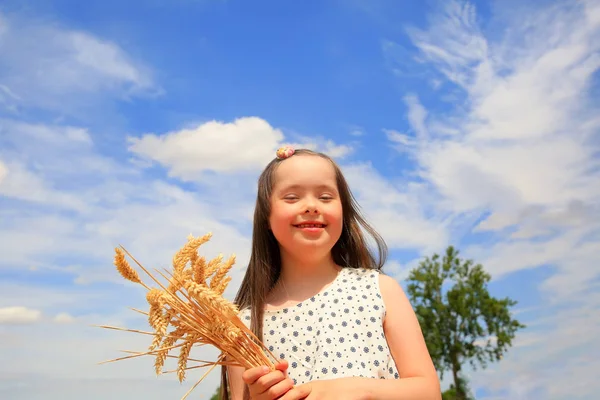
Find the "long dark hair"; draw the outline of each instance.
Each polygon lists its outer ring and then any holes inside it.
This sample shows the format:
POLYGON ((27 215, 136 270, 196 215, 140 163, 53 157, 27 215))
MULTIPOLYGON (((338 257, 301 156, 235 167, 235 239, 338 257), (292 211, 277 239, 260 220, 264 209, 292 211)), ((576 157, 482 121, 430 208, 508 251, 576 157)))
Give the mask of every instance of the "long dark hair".
MULTIPOLYGON (((251 329, 258 338, 262 340, 264 307, 267 296, 278 280, 281 269, 281 261, 279 245, 269 227, 270 200, 274 182, 274 174, 277 167, 283 160, 275 158, 266 167, 258 179, 258 190, 254 214, 251 255, 248 267, 236 297, 235 302, 240 310, 250 307, 251 317, 251 329)), ((387 246, 383 239, 364 218, 343 174, 335 161, 325 154, 305 149, 298 149, 292 157, 307 155, 321 157, 331 162, 334 169, 343 212, 343 229, 340 237, 332 249, 333 262, 344 268, 364 268, 381 270, 387 258, 387 246), (378 257, 369 249, 361 228, 371 236, 377 247, 378 257)), ((228 383, 227 368, 223 365, 221 376, 221 400, 230 400, 228 383)), ((249 398, 248 390, 244 391, 244 400, 249 398)))

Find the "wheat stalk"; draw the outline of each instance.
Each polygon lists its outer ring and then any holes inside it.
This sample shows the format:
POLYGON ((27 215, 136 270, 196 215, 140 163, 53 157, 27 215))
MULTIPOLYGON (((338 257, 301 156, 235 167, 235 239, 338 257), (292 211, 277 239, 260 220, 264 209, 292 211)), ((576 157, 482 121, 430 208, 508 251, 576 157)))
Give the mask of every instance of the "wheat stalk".
POLYGON ((157 375, 168 372, 176 373, 180 382, 185 380, 187 371, 207 367, 211 368, 193 386, 183 398, 185 399, 200 383, 209 372, 218 365, 233 365, 248 368, 266 365, 273 369, 277 359, 238 317, 238 308, 222 296, 231 278, 228 274, 235 262, 235 255, 223 262, 222 254, 207 262, 205 258, 198 254, 198 248, 212 238, 210 233, 201 237, 189 236, 187 242, 174 256, 172 262, 172 271, 151 273, 122 246, 115 249, 114 263, 120 275, 125 279, 141 285, 147 290, 146 298, 149 308, 147 312, 136 309, 131 309, 146 316, 152 332, 104 325, 98 325, 102 328, 136 333, 146 336, 153 336, 146 352, 124 351, 130 355, 101 362, 106 363, 146 356, 155 356, 154 368, 157 375), (216 361, 197 360, 189 357, 193 346, 212 345, 222 352, 216 361), (151 287, 144 283, 137 272, 125 259, 127 254, 135 263, 158 287, 151 287), (177 369, 172 371, 162 371, 167 358, 177 358, 177 369), (171 355, 170 352, 179 350, 179 355, 171 355), (188 366, 190 362, 199 364, 188 366), (157 277, 164 279, 164 284, 157 277))

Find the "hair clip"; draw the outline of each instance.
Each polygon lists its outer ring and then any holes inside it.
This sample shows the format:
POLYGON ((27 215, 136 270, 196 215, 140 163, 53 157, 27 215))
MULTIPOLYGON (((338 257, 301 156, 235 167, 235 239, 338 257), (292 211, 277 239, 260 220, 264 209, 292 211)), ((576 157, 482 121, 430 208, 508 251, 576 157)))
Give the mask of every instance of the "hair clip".
POLYGON ((276 153, 277 158, 281 160, 291 157, 295 152, 294 148, 290 146, 285 146, 280 148, 279 148, 276 153))

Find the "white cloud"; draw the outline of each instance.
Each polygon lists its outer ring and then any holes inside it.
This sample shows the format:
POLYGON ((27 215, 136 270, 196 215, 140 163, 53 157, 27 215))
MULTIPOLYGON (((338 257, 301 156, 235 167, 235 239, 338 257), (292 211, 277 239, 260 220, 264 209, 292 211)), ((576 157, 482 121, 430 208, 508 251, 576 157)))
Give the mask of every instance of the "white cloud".
POLYGON ((74 127, 55 125, 32 125, 4 119, 1 143, 8 143, 0 151, 0 158, 8 161, 7 175, 0 183, 0 194, 13 200, 0 210, 0 251, 3 255, 0 265, 0 269, 19 270, 34 267, 33 276, 53 273, 81 284, 89 284, 99 281, 122 282, 112 265, 113 248, 121 243, 144 261, 166 266, 175 251, 183 244, 188 234, 202 235, 210 231, 215 235, 204 251, 211 257, 219 253, 237 253, 239 257, 233 287, 239 280, 240 271, 248 256, 248 240, 245 234, 249 229, 249 218, 240 197, 224 191, 218 196, 204 197, 194 189, 184 189, 147 176, 136 168, 99 153, 87 131, 74 127), (229 211, 226 215, 218 212, 225 203, 229 211))
POLYGON ((353 152, 353 148, 348 145, 336 145, 333 141, 329 140, 325 143, 325 147, 322 151, 326 154, 335 159, 339 159, 343 158, 353 152))
POLYGON ((84 186, 92 187, 98 184, 98 176, 93 182, 86 179, 89 174, 98 174, 101 179, 107 179, 110 175, 124 177, 131 175, 134 171, 118 164, 109 158, 98 154, 90 134, 87 130, 72 126, 33 124, 10 119, 0 119, 0 144, 2 148, 0 155, 6 166, 4 179, 0 180, 0 194, 5 196, 37 203, 54 205, 64 209, 71 209, 82 211, 88 208, 90 204, 78 197, 80 193, 62 189, 71 186, 71 180, 81 181, 80 191, 84 186))
MULTIPOLYGON (((23 194, 0 211, 0 268, 11 271, 26 271, 28 281, 41 282, 49 275, 61 283, 55 288, 30 285, 0 284, 0 307, 16 304, 41 312, 49 317, 40 321, 39 329, 26 331, 0 330, 0 337, 7 339, 0 351, 10 357, 19 355, 19 361, 11 364, 10 371, 0 369, 0 375, 11 373, 15 382, 28 382, 28 388, 15 388, 14 384, 0 382, 0 396, 5 392, 10 398, 33 398, 46 389, 57 389, 56 398, 78 398, 85 389, 105 387, 108 379, 117 389, 122 381, 139 388, 140 398, 179 391, 183 394, 197 374, 181 387, 172 377, 154 378, 151 359, 99 366, 95 365, 99 361, 120 356, 119 349, 142 349, 146 347, 145 339, 120 332, 102 332, 89 328, 90 323, 145 328, 145 318, 125 309, 129 306, 144 309, 145 301, 142 291, 120 278, 112 264, 113 248, 121 243, 146 265, 152 268, 168 267, 173 253, 183 244, 188 233, 200 235, 212 230, 214 238, 200 250, 209 257, 236 252, 238 258, 226 296, 232 298, 239 285, 249 254, 250 218, 231 222, 235 216, 247 214, 244 204, 253 199, 244 192, 239 197, 230 190, 223 193, 223 197, 209 197, 220 183, 209 183, 208 191, 200 191, 195 187, 183 188, 145 174, 136 167, 101 154, 96 146, 91 132, 73 126, 24 124, 9 120, 4 125, 6 134, 1 140, 11 145, 2 147, 0 157, 23 169, 29 175, 12 175, 13 187, 22 187, 25 182, 37 182, 44 192, 33 205, 23 194), (67 367, 56 370, 56 354, 61 354, 61 363, 67 367), (59 388, 67 383, 74 385, 69 393, 59 388), (86 352, 74 351, 77 345, 87 348, 86 352), (75 163, 79 168, 68 168, 67 161, 75 163), (33 179, 18 181, 19 176, 33 179), (75 200, 73 204, 66 202, 66 198, 75 200), (118 283, 106 285, 98 282, 118 283)), ((197 393, 212 392, 218 381, 218 374, 213 372, 197 393)), ((302 138, 304 142, 324 148, 328 142, 320 139, 302 138)), ((202 350, 197 358, 213 359, 215 354, 202 350)), ((116 389, 110 389, 115 398, 132 396, 130 392, 119 394, 116 389)), ((221 175, 212 181, 222 181, 221 175)))
MULTIPOLYGON (((238 263, 234 273, 237 280, 241 269, 248 256, 248 239, 235 228, 219 221, 214 206, 204 203, 198 195, 163 183, 151 183, 143 187, 151 201, 144 198, 137 200, 133 197, 139 189, 135 184, 114 186, 110 181, 97 190, 109 194, 117 188, 127 191, 118 194, 124 198, 106 206, 96 205, 78 215, 46 215, 42 212, 13 210, 10 220, 4 222, 0 234, 0 247, 4 256, 0 268, 17 268, 37 266, 35 273, 51 272, 73 278, 77 283, 84 284, 100 281, 122 282, 112 266, 113 248, 121 243, 142 260, 156 266, 167 266, 173 253, 184 243, 187 234, 202 235, 210 231, 214 234, 213 239, 203 249, 210 258, 221 252, 239 254, 238 263), (63 255, 68 255, 68 261, 60 261, 63 255)), ((82 193, 84 202, 89 193, 82 193)), ((102 204, 104 199, 97 199, 102 204)))
POLYGON ((481 33, 477 24, 477 18, 475 6, 467 1, 451 1, 442 3, 439 11, 431 15, 429 19, 431 29, 424 31, 412 28, 407 30, 413 41, 421 52, 419 60, 423 62, 432 62, 448 80, 462 86, 469 85, 472 81, 470 71, 473 66, 479 64, 482 58, 486 57, 488 50, 487 42, 481 33))
MULTIPOLYGON (((388 137, 396 143, 404 144, 419 165, 418 174, 441 195, 438 208, 454 213, 477 212, 490 214, 478 225, 477 230, 510 230, 509 235, 515 241, 555 235, 557 229, 572 228, 578 223, 586 224, 587 230, 570 234, 572 244, 597 228, 590 225, 600 200, 597 148, 590 139, 598 133, 600 124, 586 94, 594 72, 600 67, 600 60, 595 53, 600 47, 600 27, 588 9, 558 5, 534 13, 524 25, 519 19, 510 25, 509 36, 502 42, 490 42, 478 28, 475 8, 469 2, 446 2, 443 10, 433 16, 429 30, 410 29, 409 34, 420 51, 421 61, 435 66, 445 78, 463 90, 464 101, 451 116, 428 113, 415 95, 406 97, 409 120, 415 134, 412 140, 394 131, 388 131, 388 137)), ((523 257, 521 262, 491 262, 497 274, 518 270, 526 265, 537 266, 523 257)), ((516 242, 510 245, 523 249, 539 246, 539 242, 516 242)), ((512 253, 519 259, 519 253, 501 251, 495 257, 502 259, 512 253)), ((546 252, 545 261, 557 259, 549 253, 559 253, 558 248, 546 252)), ((548 246, 553 242, 546 240, 541 242, 548 246)), ((568 246, 560 252, 568 252, 568 246)))
POLYGON ((429 135, 428 130, 425 124, 425 121, 427 117, 427 111, 420 103, 416 95, 408 95, 405 97, 405 101, 408 107, 408 119, 411 126, 414 130, 417 137, 420 141, 426 141, 429 139, 429 135))
POLYGON ((487 370, 471 373, 471 381, 481 388, 492 393, 489 397, 504 395, 504 398, 526 399, 535 398, 562 399, 584 399, 593 398, 598 389, 594 373, 597 369, 597 361, 600 354, 596 345, 598 335, 600 335, 600 319, 597 312, 600 302, 597 293, 578 294, 576 301, 577 308, 568 308, 548 309, 545 316, 531 322, 529 331, 517 336, 514 349, 499 363, 491 366, 487 370))
POLYGON ((383 270, 387 274, 395 279, 401 283, 409 277, 411 270, 418 266, 420 259, 414 259, 407 263, 401 263, 396 260, 389 260, 383 270))
POLYGON ((18 109, 16 103, 22 99, 10 90, 7 86, 0 84, 0 105, 4 105, 4 106, 9 112, 16 113, 18 112, 18 109))
POLYGON ((391 142, 419 163, 415 173, 439 196, 433 204, 438 213, 449 213, 452 222, 463 220, 465 213, 480 216, 473 233, 486 233, 488 239, 465 248, 463 255, 480 262, 498 279, 516 271, 544 266, 551 267, 550 276, 538 282, 539 295, 550 316, 539 326, 533 325, 517 336, 517 342, 506 358, 486 371, 471 374, 471 383, 492 393, 487 398, 591 398, 600 388, 588 372, 598 370, 598 355, 587 351, 595 347, 600 321, 590 316, 598 314, 597 280, 600 272, 596 267, 597 251, 600 245, 598 217, 600 213, 600 175, 597 138, 600 131, 597 103, 588 96, 600 65, 600 2, 594 1, 576 3, 556 2, 543 9, 524 4, 504 11, 505 30, 486 37, 479 28, 476 10, 471 2, 447 1, 431 18, 427 30, 411 28, 408 32, 419 52, 418 61, 425 71, 437 70, 432 79, 444 79, 445 84, 436 90, 452 94, 454 109, 440 113, 437 108, 427 106, 415 95, 405 97, 412 136, 408 137, 390 129, 386 131, 391 142))
MULTIPOLYGON (((556 264, 555 274, 542 283, 545 303, 565 310, 537 323, 540 328, 519 336, 515 356, 475 380, 501 394, 507 382, 513 398, 562 398, 567 379, 578 379, 577 394, 596 393, 590 375, 598 356, 567 356, 578 350, 575 340, 592 348, 598 333, 595 299, 586 303, 574 295, 595 279, 597 226, 591 223, 599 202, 593 180, 597 166, 585 141, 595 136, 599 120, 582 94, 596 64, 595 58, 584 56, 596 47, 594 28, 600 23, 598 9, 563 32, 551 23, 522 25, 561 33, 545 41, 545 32, 529 37, 527 45, 501 46, 487 41, 476 25, 472 7, 448 3, 445 17, 434 21, 435 32, 412 32, 425 60, 439 66, 443 76, 461 87, 468 104, 455 115, 439 116, 415 95, 405 96, 411 130, 386 130, 389 139, 421 164, 420 176, 407 175, 390 182, 368 164, 347 164, 343 167, 364 210, 392 247, 435 251, 460 237, 484 211, 492 215, 477 228, 501 236, 502 242, 468 247, 465 252, 493 270, 494 276, 543 264, 556 264), (538 49, 540 43, 560 46, 570 40, 583 48, 543 58, 551 48, 538 49), (558 374, 551 366, 563 363, 568 373, 558 374), (547 396, 535 397, 535 390, 546 390, 547 396), (561 344, 549 352, 549 341, 561 344), (514 115, 517 126, 505 122, 514 115)), ((354 151, 350 145, 284 133, 261 118, 242 118, 228 122, 212 121, 182 130, 131 138, 130 151, 145 162, 156 162, 176 178, 196 181, 184 188, 158 178, 140 164, 115 161, 124 154, 102 154, 97 132, 73 126, 0 120, 0 194, 4 195, 0 218, 0 268, 26 275, 28 282, 44 282, 49 274, 57 287, 0 283, 0 305, 5 311, 17 304, 29 312, 39 312, 36 329, 5 324, 0 328, 0 352, 15 361, 0 368, 0 375, 14 378, 13 383, 0 379, 0 397, 29 399, 42 398, 80 398, 83 392, 90 398, 163 398, 184 393, 192 382, 180 385, 171 377, 154 378, 151 359, 97 366, 96 362, 121 355, 119 349, 143 349, 147 342, 138 336, 89 328, 89 324, 105 323, 145 328, 146 320, 124 307, 145 307, 142 290, 122 281, 112 265, 113 248, 120 242, 149 267, 164 267, 188 234, 214 233, 214 239, 202 249, 206 255, 239 253, 227 297, 233 296, 248 257, 250 224, 255 175, 286 140, 342 158, 354 151), (62 367, 56 368, 59 353, 62 367)), ((155 90, 156 85, 144 64, 130 58, 118 44, 92 35, 35 22, 27 23, 0 15, 0 104, 18 115, 18 106, 31 105, 53 109, 97 99, 103 92, 118 96, 155 90), (48 71, 44 77, 33 74, 42 65, 48 71)), ((418 259, 403 265, 392 258, 386 268, 399 280, 418 259)), ((214 372, 203 386, 207 398, 218 383, 214 372)), ((442 96, 450 84, 435 85, 442 96)), ((428 70, 423 62, 411 72, 428 70)), ((564 18, 578 14, 557 13, 564 18)), ((462 100, 456 90, 453 101, 462 100)))
POLYGON ((364 129, 362 127, 358 126, 351 126, 350 129, 349 134, 356 137, 363 136, 365 133, 364 129))
POLYGON ((335 158, 342 158, 352 152, 352 146, 337 144, 331 140, 314 137, 299 136, 295 143, 285 138, 282 131, 273 127, 265 120, 257 117, 242 117, 231 122, 211 121, 203 123, 194 128, 188 128, 159 135, 155 134, 146 134, 140 137, 129 137, 129 150, 144 160, 153 161, 168 169, 171 176, 190 181, 199 180, 212 173, 257 173, 274 157, 278 147, 287 144, 299 148, 306 148, 323 151, 335 158))
MULTIPOLYGON (((239 164, 242 174, 217 177, 202 182, 202 187, 183 188, 151 177, 135 166, 122 163, 100 153, 87 130, 72 126, 32 124, 3 119, 3 135, 0 143, 8 143, 0 151, 0 159, 10 161, 7 174, 0 184, 0 194, 18 201, 1 212, 0 247, 3 257, 0 268, 7 269, 35 268, 32 273, 59 273, 79 284, 88 284, 99 281, 121 281, 111 266, 114 246, 122 244, 142 259, 162 265, 168 263, 173 252, 181 246, 189 232, 200 236, 212 230, 214 238, 205 247, 206 254, 213 256, 220 252, 238 254, 238 260, 232 288, 239 282, 241 271, 249 255, 249 238, 254 188, 258 171, 248 172, 248 165, 239 164), (28 205, 23 200, 34 203, 28 205)), ((257 153, 268 159, 272 158, 275 148, 268 152, 258 146, 255 153, 242 142, 238 145, 250 153, 245 160, 258 166, 257 153)), ((255 132, 234 130, 233 140, 244 140, 250 133, 256 140, 255 132)), ((315 140, 318 146, 337 147, 334 143, 315 140)), ((253 120, 258 127, 270 126, 265 121, 253 120)), ((229 161, 240 163, 239 159, 230 156, 229 161)))
POLYGON ((343 159, 354 152, 354 149, 351 144, 336 144, 333 140, 320 136, 311 136, 295 134, 288 135, 294 139, 288 144, 296 148, 304 148, 316 151, 323 152, 333 158, 338 160, 343 159))
POLYGON ((408 135, 394 130, 388 129, 383 129, 384 132, 389 140, 405 147, 409 148, 415 145, 417 143, 408 135))
MULTIPOLYGON (((92 326, 102 324, 144 330, 148 330, 147 319, 126 307, 147 308, 143 290, 128 286, 117 285, 81 288, 70 286, 66 288, 54 288, 31 285, 10 285, 0 283, 3 295, 0 302, 24 300, 25 310, 44 310, 44 315, 57 315, 56 310, 68 309, 78 313, 78 318, 68 323, 56 323, 55 319, 39 319, 34 330, 27 326, 0 324, 0 353, 12 360, 10 364, 0 365, 0 375, 11 379, 0 379, 0 397, 34 399, 39 398, 62 399, 77 399, 89 389, 97 389, 103 396, 115 395, 110 398, 136 399, 155 398, 183 395, 205 370, 201 369, 191 371, 186 382, 179 384, 173 374, 167 374, 157 378, 154 373, 153 358, 149 357, 100 365, 99 362, 126 355, 121 350, 142 351, 147 348, 150 338, 144 335, 108 330, 92 326), (56 389, 56 393, 44 392, 56 389)), ((218 371, 213 371, 195 393, 213 393, 218 383, 218 371)), ((200 348, 193 351, 193 358, 214 360, 217 356, 215 349, 200 348)), ((173 369, 173 363, 171 359, 166 365, 167 369, 173 369)), ((58 313, 63 322, 69 318, 58 313)))
POLYGON ((171 175, 188 180, 197 179, 199 175, 206 171, 221 172, 230 172, 243 171, 248 168, 257 169, 265 166, 267 161, 273 158, 276 150, 280 145, 284 137, 281 131, 272 127, 267 121, 256 117, 248 117, 238 119, 229 123, 214 121, 204 123, 193 129, 185 129, 160 135, 146 134, 139 138, 130 138, 130 145, 129 149, 137 155, 157 162, 169 170, 171 175))
POLYGON ((75 321, 75 318, 71 315, 68 313, 63 312, 58 314, 53 318, 53 320, 54 322, 59 323, 71 323, 75 321))
POLYGON ((2 184, 2 182, 7 175, 8 174, 8 170, 5 164, 0 160, 0 184, 2 184))
MULTIPOLYGON (((40 378, 25 374, 4 374, 12 380, 0 381, 0 396, 14 400, 78 400, 84 393, 87 400, 103 400, 108 398, 114 400, 159 400, 172 398, 181 399, 194 382, 185 382, 181 384, 173 379, 164 377, 122 378, 118 376, 107 378, 40 378)), ((190 397, 194 398, 209 399, 213 395, 218 384, 216 375, 220 372, 215 370, 200 386, 196 388, 190 397)), ((147 365, 141 365, 125 361, 130 369, 139 368, 150 370, 147 365)), ((197 374, 198 380, 201 375, 197 374)))
POLYGON ((6 196, 29 201, 53 203, 74 208, 83 208, 84 204, 67 194, 53 192, 49 189, 41 178, 30 171, 20 164, 15 163, 10 166, 10 170, 5 174, 4 179, 0 181, 0 194, 6 196))
POLYGON ((594 229, 583 227, 568 229, 552 235, 547 239, 536 238, 536 240, 509 239, 490 245, 471 245, 465 251, 465 255, 482 263, 494 278, 498 279, 511 272, 551 265, 556 268, 552 276, 540 282, 539 288, 548 296, 548 304, 554 304, 568 300, 574 295, 587 290, 598 274, 598 269, 594 268, 597 249, 600 242, 594 238, 590 238, 590 233, 599 230, 600 226, 597 222, 594 229))
MULTIPOLYGON (((78 312, 86 308, 93 308, 95 304, 105 302, 109 297, 110 290, 104 291, 96 288, 72 286, 65 288, 29 283, 11 283, 3 281, 0 286, 3 295, 0 299, 0 307, 7 308, 13 307, 16 303, 27 309, 40 310, 43 315, 52 315, 68 308, 71 312, 78 312)), ((34 281, 37 279, 31 279, 28 281, 34 281)), ((54 277, 60 277, 58 274, 54 277)))
POLYGON ((350 164, 344 166, 343 170, 357 199, 369 220, 385 239, 389 246, 393 248, 414 248, 424 251, 441 248, 448 243, 448 227, 443 214, 430 214, 430 207, 433 201, 425 187, 413 182, 401 181, 396 184, 387 180, 378 173, 371 164, 350 164))
POLYGON ((0 15, 0 39, 1 39, 8 29, 8 22, 5 17, 1 14, 0 15))
POLYGON ((8 307, 0 308, 0 324, 27 324, 39 321, 41 317, 41 311, 19 306, 15 306, 13 307, 8 307))
POLYGON ((33 106, 56 110, 66 110, 70 107, 76 108, 87 102, 96 101, 101 91, 122 96, 157 92, 149 68, 134 60, 116 43, 96 37, 90 33, 66 29, 45 19, 28 18, 24 19, 15 14, 7 15, 0 14, 1 25, 0 44, 0 83, 2 87, 0 101, 13 111, 22 106, 33 106))

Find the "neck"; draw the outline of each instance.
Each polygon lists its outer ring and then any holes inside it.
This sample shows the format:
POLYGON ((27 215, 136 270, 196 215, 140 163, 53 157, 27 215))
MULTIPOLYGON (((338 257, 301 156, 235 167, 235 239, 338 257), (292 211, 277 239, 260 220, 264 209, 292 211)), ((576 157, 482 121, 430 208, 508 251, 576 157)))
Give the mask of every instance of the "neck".
POLYGON ((281 255, 281 273, 280 277, 285 283, 295 281, 319 280, 321 278, 326 278, 337 275, 339 268, 335 263, 330 253, 324 257, 314 258, 303 257, 301 258, 294 256, 282 250, 281 255))
POLYGON ((304 257, 300 258, 292 255, 281 249, 281 272, 277 283, 267 298, 268 307, 277 307, 277 308, 289 306, 305 300, 315 295, 328 286, 334 281, 341 268, 334 261, 330 254, 324 257, 309 259, 304 257))

